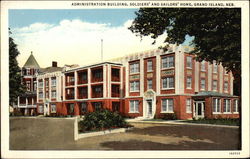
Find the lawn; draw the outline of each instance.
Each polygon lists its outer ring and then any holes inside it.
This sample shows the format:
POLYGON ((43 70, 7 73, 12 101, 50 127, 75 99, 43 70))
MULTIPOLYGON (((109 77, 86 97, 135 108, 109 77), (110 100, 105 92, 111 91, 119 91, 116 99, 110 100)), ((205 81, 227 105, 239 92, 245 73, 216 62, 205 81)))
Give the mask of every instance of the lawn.
POLYGON ((195 123, 208 124, 222 125, 226 125, 239 126, 240 124, 240 119, 198 119, 196 120, 188 120, 183 122, 195 123))

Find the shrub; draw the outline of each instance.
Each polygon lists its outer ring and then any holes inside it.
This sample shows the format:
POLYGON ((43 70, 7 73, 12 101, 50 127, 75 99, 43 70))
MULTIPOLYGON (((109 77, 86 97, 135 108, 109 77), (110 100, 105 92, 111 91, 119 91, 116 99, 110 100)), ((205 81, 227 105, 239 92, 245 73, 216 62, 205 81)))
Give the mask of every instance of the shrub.
POLYGON ((82 131, 88 131, 103 130, 113 128, 122 127, 126 127, 130 126, 128 124, 121 115, 116 112, 114 112, 114 113, 106 109, 103 109, 101 110, 89 113, 84 116, 83 120, 79 122, 79 127, 81 130, 82 131))
POLYGON ((175 114, 176 113, 168 113, 164 114, 161 118, 161 119, 166 120, 176 120, 177 118, 175 114))

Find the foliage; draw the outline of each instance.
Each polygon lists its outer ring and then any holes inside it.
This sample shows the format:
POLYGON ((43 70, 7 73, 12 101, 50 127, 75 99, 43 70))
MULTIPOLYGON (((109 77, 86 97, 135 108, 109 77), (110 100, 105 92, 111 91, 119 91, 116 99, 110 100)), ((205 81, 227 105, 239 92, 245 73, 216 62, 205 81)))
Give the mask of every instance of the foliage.
POLYGON ((168 47, 168 44, 173 44, 175 43, 180 44, 184 42, 186 35, 193 36, 192 44, 194 47, 193 53, 197 55, 197 60, 200 61, 205 60, 211 62, 215 60, 220 63, 230 71, 232 71, 236 81, 236 83, 240 83, 241 73, 241 10, 237 8, 170 8, 142 8, 136 13, 136 17, 129 29, 138 36, 150 36, 155 40, 164 33, 168 33, 165 40, 166 46, 162 47, 165 51, 168 47))
MULTIPOLYGON (((17 48, 17 46, 14 41, 12 37, 9 37, 9 104, 12 105, 12 103, 17 101, 17 97, 21 94, 24 93, 24 87, 21 82, 21 71, 18 65, 18 63, 16 59, 19 54, 20 54, 17 48)), ((9 30, 9 34, 11 35, 11 33, 9 30)))
MULTIPOLYGON (((159 118, 165 120, 176 120, 177 118, 175 113, 166 113, 158 117, 159 118)), ((157 118, 157 117, 156 116, 156 118, 157 118)))
POLYGON ((85 115, 82 121, 80 121, 79 125, 81 130, 84 131, 101 130, 113 128, 122 127, 126 127, 130 126, 128 124, 120 114, 117 113, 119 112, 112 112, 106 109, 102 109, 102 110, 91 112, 85 115))
POLYGON ((205 119, 207 118, 201 118, 194 120, 189 120, 184 122, 197 123, 206 124, 210 124, 225 125, 232 125, 239 126, 240 124, 240 119, 224 118, 207 119, 205 119))

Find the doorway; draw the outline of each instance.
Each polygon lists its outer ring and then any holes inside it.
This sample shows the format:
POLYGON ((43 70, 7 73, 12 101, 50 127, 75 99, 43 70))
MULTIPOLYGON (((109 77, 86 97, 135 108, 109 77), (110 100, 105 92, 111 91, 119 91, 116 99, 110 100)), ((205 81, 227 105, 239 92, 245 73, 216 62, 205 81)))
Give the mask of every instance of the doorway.
POLYGON ((204 101, 196 101, 195 104, 195 109, 194 110, 196 111, 194 111, 196 119, 197 118, 204 118, 205 103, 204 101))

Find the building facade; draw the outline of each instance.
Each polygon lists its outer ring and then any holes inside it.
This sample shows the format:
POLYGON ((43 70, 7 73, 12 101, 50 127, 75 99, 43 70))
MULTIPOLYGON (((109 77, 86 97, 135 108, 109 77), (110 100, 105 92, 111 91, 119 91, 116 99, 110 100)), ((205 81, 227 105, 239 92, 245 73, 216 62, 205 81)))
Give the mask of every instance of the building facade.
POLYGON ((36 107, 37 98, 36 94, 37 90, 37 84, 36 75, 40 70, 41 69, 32 52, 31 53, 31 54, 27 60, 22 68, 21 67, 22 84, 26 86, 26 90, 24 94, 20 95, 18 98, 17 103, 14 103, 14 111, 17 112, 17 111, 22 113, 22 115, 35 115, 36 113, 36 107))
POLYGON ((118 111, 125 116, 141 118, 164 118, 165 116, 174 115, 177 119, 206 118, 239 118, 240 103, 238 97, 233 95, 233 77, 231 72, 227 72, 225 68, 220 64, 205 62, 207 61, 197 62, 195 56, 189 53, 191 51, 189 47, 179 46, 173 45, 165 52, 161 50, 155 50, 134 54, 104 62, 86 66, 65 69, 56 73, 45 73, 37 77, 37 83, 43 83, 38 85, 37 92, 37 109, 40 114, 48 114, 53 112, 58 115, 82 115, 102 108, 114 111, 118 111), (53 101, 52 84, 54 78, 56 81, 56 97, 53 101))

